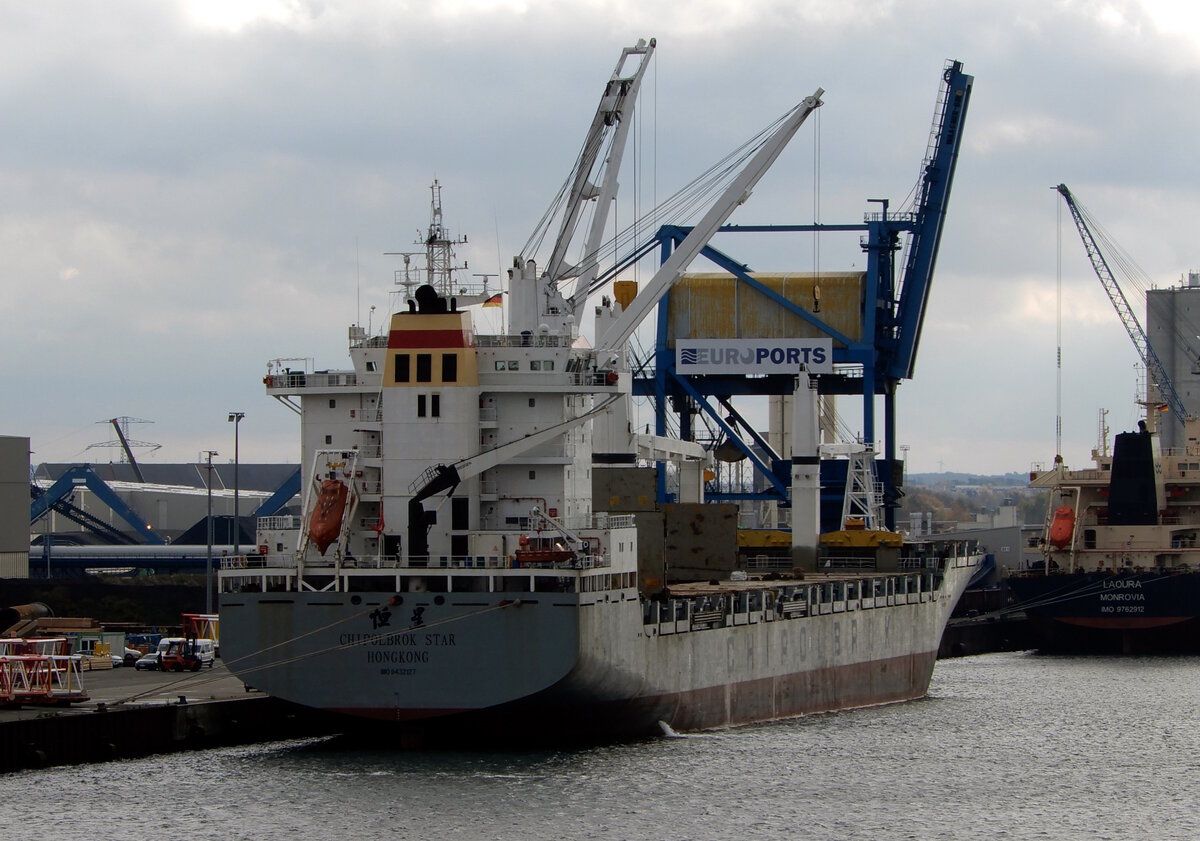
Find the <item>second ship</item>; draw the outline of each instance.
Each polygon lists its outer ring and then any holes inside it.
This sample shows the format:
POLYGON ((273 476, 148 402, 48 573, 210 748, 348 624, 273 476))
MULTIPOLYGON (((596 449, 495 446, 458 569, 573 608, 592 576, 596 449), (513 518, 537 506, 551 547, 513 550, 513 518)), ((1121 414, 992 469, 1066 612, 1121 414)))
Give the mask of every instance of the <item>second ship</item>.
POLYGON ((1117 434, 1111 452, 1102 440, 1093 452, 1093 466, 1071 470, 1061 461, 1031 476, 1031 486, 1046 489, 1050 495, 1047 522, 1041 542, 1043 558, 1035 568, 1007 579, 1015 609, 1024 610, 1031 623, 1038 649, 1046 653, 1171 654, 1200 652, 1200 421, 1189 417, 1184 426, 1185 447, 1163 453, 1157 432, 1144 420, 1137 430, 1117 434))

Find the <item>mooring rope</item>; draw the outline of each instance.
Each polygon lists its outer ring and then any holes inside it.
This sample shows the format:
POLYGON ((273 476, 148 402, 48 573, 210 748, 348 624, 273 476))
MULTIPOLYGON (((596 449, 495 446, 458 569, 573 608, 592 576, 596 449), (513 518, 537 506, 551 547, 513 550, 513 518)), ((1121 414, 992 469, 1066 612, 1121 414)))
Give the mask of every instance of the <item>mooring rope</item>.
MULTIPOLYGON (((249 674, 301 661, 305 659, 373 643, 392 634, 435 628, 463 620, 470 619, 492 612, 522 605, 521 600, 505 599, 492 606, 430 622, 368 635, 362 638, 262 664, 246 670, 242 674, 249 674)), ((291 645, 300 640, 313 635, 322 633, 347 622, 367 616, 376 608, 372 605, 372 610, 363 610, 293 637, 226 662, 226 666, 261 656, 265 653, 281 647, 291 645)), ((199 673, 190 673, 166 684, 116 700, 113 705, 123 704, 179 687, 199 687, 223 679, 225 675, 217 676, 210 675, 202 677, 199 673)))

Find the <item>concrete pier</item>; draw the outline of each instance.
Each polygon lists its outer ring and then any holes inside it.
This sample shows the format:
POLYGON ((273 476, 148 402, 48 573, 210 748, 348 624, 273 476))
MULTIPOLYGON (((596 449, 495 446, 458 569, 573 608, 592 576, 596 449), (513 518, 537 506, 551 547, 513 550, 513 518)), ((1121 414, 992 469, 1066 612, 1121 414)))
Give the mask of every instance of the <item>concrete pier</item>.
POLYGON ((0 707, 0 772, 134 757, 185 750, 339 733, 337 718, 283 702, 247 688, 218 661, 214 668, 183 674, 136 670, 130 667, 82 673, 89 700, 67 706, 26 705, 19 708, 0 707))

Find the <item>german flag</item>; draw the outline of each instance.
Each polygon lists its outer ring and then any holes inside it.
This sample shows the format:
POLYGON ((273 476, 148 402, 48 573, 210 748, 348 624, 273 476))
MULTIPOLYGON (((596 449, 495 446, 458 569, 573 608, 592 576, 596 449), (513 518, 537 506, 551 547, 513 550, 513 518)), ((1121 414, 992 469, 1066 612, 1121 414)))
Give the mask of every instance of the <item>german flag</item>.
POLYGON ((502 306, 502 293, 497 293, 484 301, 483 306, 486 307, 498 307, 502 306))

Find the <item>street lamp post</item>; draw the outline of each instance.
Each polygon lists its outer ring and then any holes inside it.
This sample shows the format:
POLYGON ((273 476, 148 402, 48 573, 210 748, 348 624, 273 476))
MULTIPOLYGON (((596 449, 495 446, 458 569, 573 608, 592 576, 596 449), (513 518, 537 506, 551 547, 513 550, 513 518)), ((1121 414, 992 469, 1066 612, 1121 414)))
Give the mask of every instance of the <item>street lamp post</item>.
POLYGON ((240 553, 239 543, 240 535, 239 500, 239 485, 238 472, 239 464, 238 441, 238 430, 240 422, 244 417, 244 412, 229 412, 228 421, 233 423, 235 427, 234 486, 234 531, 233 554, 236 558, 240 553))
POLYGON ((206 526, 207 542, 206 579, 206 614, 212 614, 212 553, 213 541, 212 500, 212 481, 213 457, 220 454, 215 451, 210 450, 203 453, 207 458, 207 511, 206 526))

